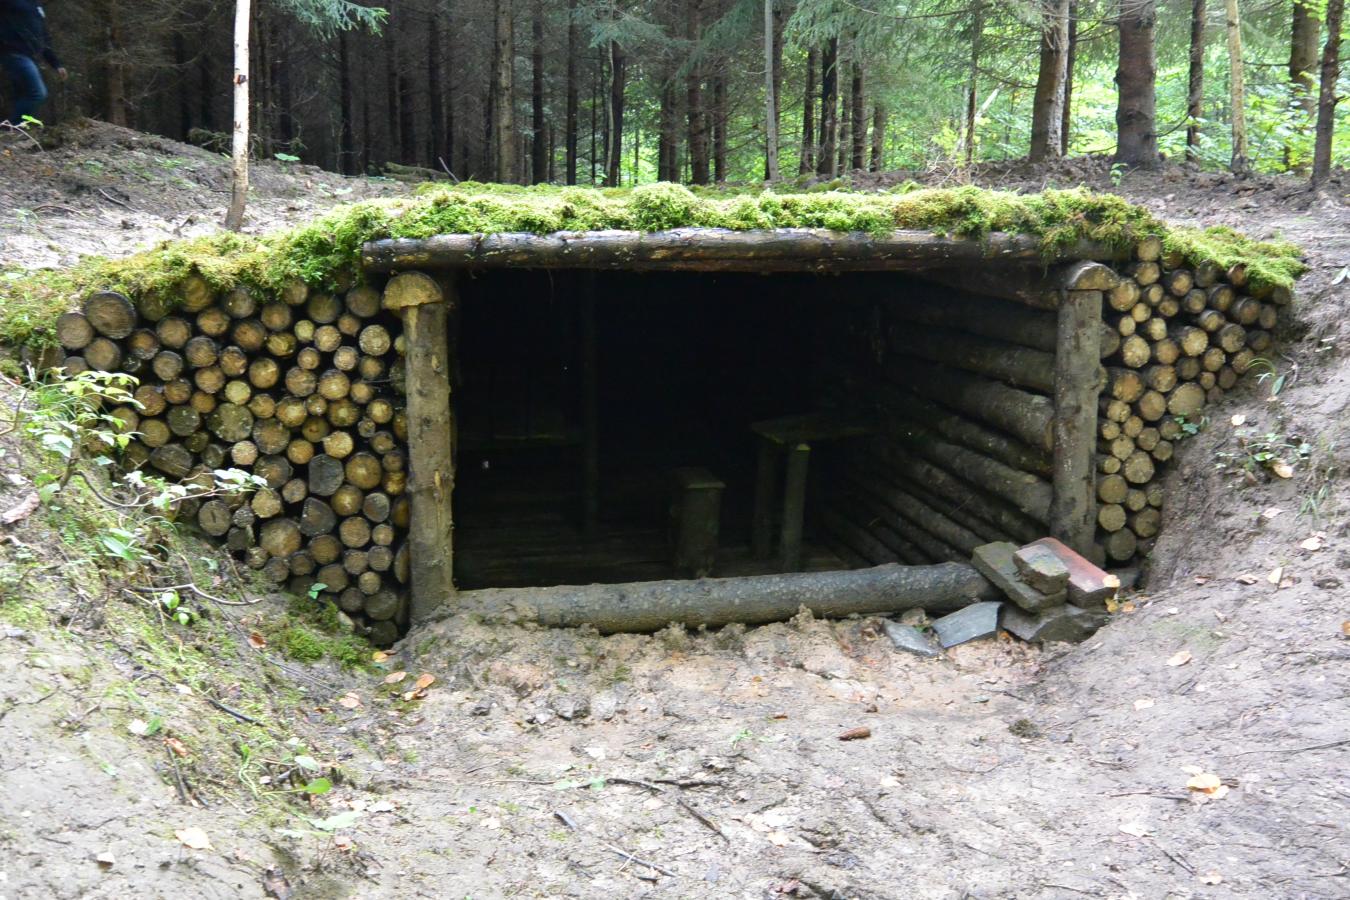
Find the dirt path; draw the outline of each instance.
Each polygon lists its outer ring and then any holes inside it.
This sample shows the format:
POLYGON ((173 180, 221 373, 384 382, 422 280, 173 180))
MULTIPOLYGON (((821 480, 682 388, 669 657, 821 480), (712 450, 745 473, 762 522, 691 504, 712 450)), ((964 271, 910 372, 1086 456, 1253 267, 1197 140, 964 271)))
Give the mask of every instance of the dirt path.
MULTIPOLYGON (((1272 401, 1272 380, 1249 379, 1178 453, 1152 579, 1093 641, 1041 651, 1005 639, 957 648, 938 661, 897 654, 872 621, 811 621, 698 635, 669 631, 647 638, 490 627, 456 616, 415 631, 381 667, 410 674, 392 685, 377 674, 271 675, 269 690, 291 729, 343 775, 333 791, 314 801, 313 817, 352 813, 336 840, 297 830, 297 815, 254 805, 237 789, 203 810, 180 803, 162 748, 126 734, 127 694, 70 724, 90 704, 75 697, 139 673, 85 628, 55 639, 36 626, 1 641, 0 738, 13 751, 0 769, 0 841, 10 861, 0 865, 0 896, 201 896, 830 898, 1350 897, 1349 619, 1350 397, 1345 284, 1331 284, 1350 261, 1350 217, 1343 194, 1311 195, 1280 179, 1236 183, 1174 171, 1124 179, 1120 191, 1173 219, 1286 236, 1307 246, 1313 270, 1300 288, 1300 324, 1276 361, 1285 387, 1272 401), (1242 476, 1241 431, 1313 448, 1291 480, 1242 476), (212 851, 182 849, 173 832, 190 823, 209 831, 212 851), (1196 771, 1221 777, 1225 796, 1206 798, 1186 788, 1196 771), (403 697, 421 672, 437 677, 422 699, 403 697), (863 725, 872 736, 843 742, 839 735, 863 725), (95 858, 106 846, 117 861, 104 867, 95 858)), ((135 691, 183 732, 226 716, 149 677, 135 691)), ((1110 186, 1105 165, 1074 162, 1057 172, 985 171, 989 181, 1030 187, 1060 180, 1110 186)), ((64 245, 62 225, 7 230, 10 247, 41 234, 64 245)), ((243 680, 257 675, 221 653, 216 674, 243 680)), ((86 217, 77 194, 52 199, 86 217)))

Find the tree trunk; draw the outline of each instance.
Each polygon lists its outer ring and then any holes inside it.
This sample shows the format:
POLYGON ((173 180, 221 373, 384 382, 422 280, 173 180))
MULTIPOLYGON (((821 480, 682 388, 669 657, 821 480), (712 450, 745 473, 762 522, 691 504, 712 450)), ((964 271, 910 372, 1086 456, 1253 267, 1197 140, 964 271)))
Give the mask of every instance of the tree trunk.
POLYGON ((495 147, 494 176, 497 181, 509 182, 515 179, 517 140, 514 117, 514 31, 513 0, 496 0, 495 31, 495 66, 493 82, 493 142, 495 147))
POLYGON ((532 79, 531 88, 532 110, 532 142, 531 146, 532 184, 545 183, 548 179, 547 136, 547 124, 545 118, 544 87, 544 18, 542 0, 535 0, 532 25, 532 79))
POLYGON ((353 174, 353 164, 355 159, 350 51, 350 35, 345 29, 338 36, 339 128, 339 171, 344 174, 353 174))
POLYGON ((1244 64, 1242 56, 1241 22, 1237 0, 1225 0, 1227 40, 1230 68, 1230 97, 1232 136, 1232 155, 1230 167, 1233 172, 1245 175, 1249 170, 1248 132, 1246 126, 1244 64))
POLYGON ((972 33, 969 84, 968 83, 965 129, 965 162, 968 167, 973 163, 976 147, 976 131, 978 108, 978 80, 984 21, 984 11, 983 0, 975 0, 972 11, 972 33))
POLYGON ((1191 9, 1187 114, 1189 120, 1186 138, 1186 158, 1190 161, 1197 161, 1199 157, 1200 118, 1203 112, 1204 58, 1204 40, 1206 20, 1206 0, 1192 0, 1191 9))
MULTIPOLYGON (((1304 115, 1295 121, 1295 130, 1300 135, 1305 134, 1309 125, 1314 121, 1317 105, 1313 72, 1318 60, 1318 41, 1321 24, 1316 10, 1309 7, 1305 0, 1294 0, 1291 30, 1291 46, 1289 66, 1289 75, 1294 99, 1304 115)), ((1307 171, 1307 159, 1298 157, 1293 147, 1287 146, 1285 150, 1285 165, 1297 171, 1307 171)))
POLYGON ((413 94, 410 75, 400 74, 398 78, 400 142, 403 150, 403 161, 409 164, 418 164, 419 155, 416 139, 416 117, 412 100, 413 94))
POLYGON ((679 94, 672 73, 666 80, 661 93, 660 104, 658 166, 658 179, 667 182, 677 182, 681 180, 680 153, 680 121, 679 94))
MULTIPOLYGON (((109 0, 104 5, 105 67, 105 103, 107 120, 112 124, 125 127, 129 125, 127 89, 120 0, 109 0)), ((245 39, 245 54, 249 50, 245 39)))
POLYGON ((712 78, 713 100, 712 112, 713 164, 713 179, 715 183, 724 183, 727 178, 727 157, 728 115, 725 78, 721 73, 712 78))
MULTIPOLYGON (((851 77, 840 88, 841 93, 839 105, 838 122, 836 133, 837 160, 834 171, 837 174, 844 174, 849 170, 851 143, 852 111, 851 94, 851 77), (849 91, 848 95, 841 92, 845 86, 849 91)), ((835 70, 849 71, 842 56, 836 59, 835 70)))
POLYGON ((1118 139, 1115 161, 1124 165, 1145 168, 1156 168, 1159 164, 1156 124, 1156 48, 1155 44, 1156 0, 1120 0, 1118 24, 1119 34, 1119 58, 1116 77, 1119 94, 1116 116, 1118 139))
POLYGON ((578 54, 580 50, 579 28, 575 20, 577 5, 577 0, 568 0, 567 54, 566 73, 566 103, 564 128, 565 132, 565 177, 567 185, 575 185, 577 181, 579 85, 578 74, 578 54))
POLYGON ((610 103, 610 126, 611 144, 605 181, 607 186, 616 187, 620 184, 622 159, 626 77, 626 52, 617 41, 611 41, 610 46, 611 68, 610 103))
POLYGON ((428 167, 438 170, 443 163, 448 167, 451 154, 445 132, 445 105, 442 70, 441 22, 439 6, 433 4, 430 14, 428 40, 428 57, 427 61, 429 110, 427 143, 428 151, 428 167))
POLYGON ((394 63, 400 57, 396 29, 391 27, 386 39, 386 45, 383 50, 385 65, 386 109, 385 132, 388 143, 388 160, 404 160, 404 155, 400 140, 399 91, 398 75, 394 63))
POLYGON ((887 121, 887 112, 885 104, 879 97, 874 104, 871 140, 871 155, 869 167, 870 171, 877 173, 884 171, 885 167, 885 133, 887 121))
POLYGON ((776 37, 773 0, 764 0, 764 37, 766 68, 765 92, 765 110, 766 181, 773 182, 778 180, 779 173, 778 120, 776 83, 779 61, 777 54, 779 47, 776 37))
POLYGON ((820 133, 820 151, 817 161, 817 174, 831 176, 835 174, 836 158, 837 116, 837 82, 838 38, 829 38, 821 55, 821 112, 819 125, 820 133))
POLYGON ((732 623, 759 624, 790 619, 803 605, 819 616, 840 617, 870 613, 889 613, 919 607, 938 612, 951 611, 997 595, 994 588, 970 564, 953 562, 927 566, 884 565, 869 569, 729 578, 659 581, 625 585, 562 586, 547 588, 483 590, 461 593, 456 600, 457 608, 471 609, 492 621, 532 621, 548 627, 592 626, 603 633, 654 632, 673 622, 692 627, 715 627, 732 623))
POLYGON ((1340 69, 1339 60, 1343 11, 1343 0, 1328 0, 1326 12, 1327 40, 1322 52, 1321 73, 1312 175, 1312 182, 1315 186, 1323 184, 1329 177, 1332 159, 1334 123, 1335 112, 1338 99, 1336 92, 1340 69))
POLYGON ((1076 0, 1071 0, 1068 9, 1067 55, 1062 110, 1062 119, 1060 131, 1060 156, 1067 156, 1069 152, 1072 118, 1072 103, 1078 39, 1078 6, 1076 0))
POLYGON ((225 229, 237 231, 242 228, 247 197, 249 176, 249 87, 248 83, 250 0, 236 0, 234 30, 234 66, 231 198, 224 224, 225 229))
POLYGON ((862 63, 855 59, 852 66, 851 97, 851 148, 850 169, 857 171, 864 169, 867 130, 867 119, 865 113, 864 90, 864 75, 862 63))
POLYGON ((802 130, 802 138, 799 159, 798 175, 809 175, 815 169, 815 125, 814 118, 815 104, 817 52, 812 48, 807 55, 805 70, 805 81, 803 97, 802 130))
MULTIPOLYGON (((707 185, 710 179, 709 143, 707 131, 707 116, 703 104, 702 77, 701 64, 695 63, 690 66, 686 79, 689 153, 691 170, 690 179, 694 184, 707 185)), ((688 0, 687 36, 694 53, 698 52, 698 45, 702 32, 702 0, 688 0)))
POLYGON ((1034 162, 1062 155, 1062 132, 1068 57, 1069 0, 1045 0, 1041 11, 1042 21, 1038 77, 1034 95, 1029 159, 1034 162))

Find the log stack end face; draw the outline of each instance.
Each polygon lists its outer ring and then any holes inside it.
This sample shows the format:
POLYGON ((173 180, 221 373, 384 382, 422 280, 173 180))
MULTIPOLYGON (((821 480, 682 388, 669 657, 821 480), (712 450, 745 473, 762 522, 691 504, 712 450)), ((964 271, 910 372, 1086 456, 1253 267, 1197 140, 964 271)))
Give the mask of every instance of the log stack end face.
MULTIPOLYGON (((131 298, 108 290, 95 293, 56 323, 70 373, 91 369, 126 372, 139 379, 134 405, 113 412, 133 423, 137 438, 127 453, 128 465, 144 465, 172 478, 209 480, 212 469, 239 468, 262 478, 268 486, 245 495, 182 503, 179 513, 267 579, 302 596, 321 583, 323 599, 334 601, 377 645, 393 643, 406 616, 409 570, 406 543, 409 516, 405 469, 407 428, 402 392, 401 321, 376 290, 362 285, 340 293, 320 292, 297 280, 272 297, 242 286, 219 294, 200 278, 191 278, 171 294, 131 298)), ((414 288, 426 293, 426 284, 412 278, 414 288)))

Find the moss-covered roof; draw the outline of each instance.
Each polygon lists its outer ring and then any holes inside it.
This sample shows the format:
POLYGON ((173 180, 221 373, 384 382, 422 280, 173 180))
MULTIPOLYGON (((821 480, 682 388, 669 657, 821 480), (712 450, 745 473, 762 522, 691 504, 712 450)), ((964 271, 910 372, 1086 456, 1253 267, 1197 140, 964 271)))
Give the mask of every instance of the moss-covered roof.
POLYGON ((195 274, 222 291, 241 283, 270 291, 297 277, 317 287, 330 286, 357 268, 362 244, 385 237, 422 238, 443 234, 579 231, 617 229, 660 231, 678 227, 717 227, 738 230, 812 228, 879 234, 902 228, 976 239, 997 231, 1038 236, 1048 250, 1083 240, 1115 247, 1128 246, 1143 235, 1158 235, 1192 264, 1207 260, 1226 268, 1245 262, 1252 285, 1290 287, 1303 270, 1298 248, 1286 242, 1257 242, 1229 229, 1196 230, 1172 227, 1118 196, 1075 189, 1022 194, 967 187, 928 189, 910 185, 879 194, 832 191, 804 193, 695 191, 673 184, 652 184, 628 190, 466 184, 434 187, 404 198, 370 201, 338 207, 307 225, 259 238, 225 233, 195 240, 173 241, 123 259, 88 258, 69 270, 13 271, 0 274, 0 342, 42 344, 50 341, 53 320, 90 290, 113 289, 135 296, 156 292, 171 293, 184 278, 195 274))

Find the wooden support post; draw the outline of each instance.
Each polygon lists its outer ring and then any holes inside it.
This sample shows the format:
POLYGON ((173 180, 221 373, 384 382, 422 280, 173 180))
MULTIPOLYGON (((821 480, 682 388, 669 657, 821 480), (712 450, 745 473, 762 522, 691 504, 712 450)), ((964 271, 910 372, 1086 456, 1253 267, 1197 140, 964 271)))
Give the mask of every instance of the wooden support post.
POLYGON ((409 474, 407 491, 411 504, 408 543, 412 592, 411 621, 425 621, 439 607, 454 597, 452 492, 454 479, 450 397, 449 310, 456 302, 453 279, 447 277, 441 284, 424 273, 414 272, 392 277, 383 294, 383 308, 401 313, 406 344, 409 474))
POLYGON ((1095 447, 1099 396, 1102 386, 1100 379, 1100 350, 1103 292, 1115 284, 1116 275, 1100 264, 1080 264, 1071 266, 1065 274, 1065 289, 1058 313, 1058 337, 1054 391, 1052 500, 1049 517, 1050 534, 1086 558, 1100 555, 1094 544, 1097 513, 1093 456, 1095 447))
POLYGON ((765 560, 770 555, 772 540, 773 506, 778 455, 778 447, 767 439, 760 438, 758 442, 758 457, 754 498, 751 541, 752 557, 765 560))
POLYGON ((780 543, 780 570, 784 572, 794 572, 800 569, 805 508, 808 466, 810 458, 810 445, 800 443, 786 450, 783 509, 780 543))
POLYGON ((582 530, 585 537, 594 538, 599 530, 599 497, 600 491, 599 456, 598 346, 597 342, 595 276, 592 271, 582 274, 583 291, 580 303, 582 354, 581 366, 582 372, 583 463, 582 480, 582 530))

